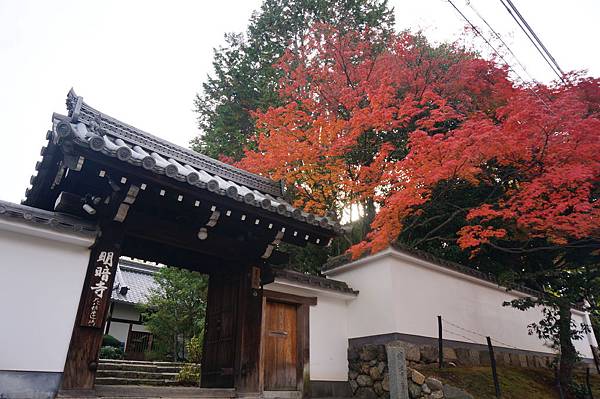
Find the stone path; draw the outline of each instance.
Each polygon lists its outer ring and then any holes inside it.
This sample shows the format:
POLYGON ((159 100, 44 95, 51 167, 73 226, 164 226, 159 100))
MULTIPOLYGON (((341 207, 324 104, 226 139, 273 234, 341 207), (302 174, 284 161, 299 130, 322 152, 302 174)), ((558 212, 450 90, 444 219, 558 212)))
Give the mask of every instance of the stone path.
POLYGON ((228 399, 236 397, 234 389, 212 389, 189 387, 170 387, 148 386, 114 385, 98 385, 92 390, 70 391, 63 391, 59 392, 58 398, 63 399, 88 399, 92 398, 113 399, 142 399, 156 399, 160 398, 164 399, 187 398, 212 399, 228 399))

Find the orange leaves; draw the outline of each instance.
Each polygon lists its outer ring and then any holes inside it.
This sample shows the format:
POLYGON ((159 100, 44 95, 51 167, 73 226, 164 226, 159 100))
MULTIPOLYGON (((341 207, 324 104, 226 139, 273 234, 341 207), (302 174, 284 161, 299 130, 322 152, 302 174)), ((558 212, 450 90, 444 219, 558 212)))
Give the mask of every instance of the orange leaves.
POLYGON ((503 238, 507 235, 507 231, 504 229, 495 229, 489 225, 486 229, 480 225, 475 225, 473 226, 464 226, 459 232, 460 237, 458 241, 459 246, 463 249, 477 247, 483 244, 489 243, 491 238, 503 238))
MULTIPOLYGON (((583 111, 595 107, 581 102, 579 88, 576 86, 555 91, 551 110, 525 90, 513 94, 498 112, 500 123, 482 114, 474 114, 460 126, 448 133, 432 135, 418 129, 410 134, 408 155, 383 174, 392 188, 374 222, 367 242, 352 249, 354 256, 366 250, 377 251, 400 234, 405 219, 419 211, 420 207, 430 200, 429 195, 439 182, 456 179, 471 182, 474 187, 480 184, 504 184, 504 193, 491 203, 483 202, 468 211, 467 222, 472 224, 462 227, 458 232, 460 247, 476 252, 481 245, 489 244, 494 240, 528 240, 532 238, 544 238, 556 245, 561 245, 573 240, 597 236, 600 232, 600 206, 592 191, 600 183, 600 120, 583 111), (503 175, 498 167, 513 171, 509 175, 503 175)), ((589 98, 590 86, 586 85, 586 94, 589 98)))
POLYGON ((315 212, 373 199, 379 210, 365 241, 351 248, 353 255, 383 249, 403 231, 406 219, 419 214, 432 198, 432 192, 441 182, 456 181, 498 187, 499 193, 465 211, 467 224, 457 232, 460 246, 472 250, 496 240, 517 240, 543 237, 555 243, 600 234, 599 205, 593 193, 600 183, 600 80, 574 75, 568 85, 556 87, 539 86, 528 88, 514 86, 507 77, 506 70, 463 50, 450 46, 431 48, 422 37, 403 33, 384 41, 367 33, 350 32, 342 35, 323 24, 313 30, 300 48, 289 49, 278 63, 284 75, 279 83, 282 105, 256 114, 259 133, 256 150, 249 150, 238 166, 282 180, 297 189, 296 205, 315 212))

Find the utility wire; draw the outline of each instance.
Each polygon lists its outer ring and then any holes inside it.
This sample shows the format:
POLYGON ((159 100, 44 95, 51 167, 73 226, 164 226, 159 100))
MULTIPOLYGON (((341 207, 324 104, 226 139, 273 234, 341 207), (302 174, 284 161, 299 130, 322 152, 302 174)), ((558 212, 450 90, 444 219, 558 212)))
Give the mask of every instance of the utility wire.
POLYGON ((452 0, 447 0, 451 5, 460 15, 471 27, 477 35, 481 37, 485 42, 494 52, 506 65, 508 69, 514 73, 521 81, 540 101, 545 107, 548 111, 552 112, 550 107, 540 96, 536 91, 532 89, 515 69, 511 65, 504 57, 490 42, 480 31, 464 14, 454 3, 452 0))
POLYGON ((466 3, 485 24, 490 30, 494 35, 502 44, 512 56, 531 81, 538 83, 536 79, 529 73, 527 69, 512 50, 509 46, 503 39, 501 35, 496 31, 478 11, 472 4, 470 0, 466 0, 466 3))
POLYGON ((560 67, 555 59, 546 47, 541 40, 522 15, 511 0, 506 0, 511 8, 513 9, 519 18, 525 25, 550 59, 557 69, 561 74, 561 75, 565 75, 564 71, 560 67))
POLYGON ((507 66, 524 84, 525 81, 512 67, 504 57, 494 46, 479 30, 464 14, 454 3, 452 0, 447 0, 452 6, 469 25, 473 29, 476 34, 482 38, 485 42, 494 52, 507 66))
POLYGON ((564 73, 557 63, 553 56, 550 53, 521 14, 511 0, 499 0, 506 9, 510 15, 531 42, 547 64, 563 83, 566 83, 563 77, 564 73), (517 14, 517 17, 514 15, 517 14))

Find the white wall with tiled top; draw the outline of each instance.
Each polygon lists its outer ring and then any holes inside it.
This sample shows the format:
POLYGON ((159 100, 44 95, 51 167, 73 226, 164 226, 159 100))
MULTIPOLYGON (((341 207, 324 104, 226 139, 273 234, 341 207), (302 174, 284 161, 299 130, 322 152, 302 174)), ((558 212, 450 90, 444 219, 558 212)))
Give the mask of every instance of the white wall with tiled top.
MULTIPOLYGON (((518 291, 508 291, 494 283, 473 277, 396 250, 390 249, 338 268, 327 273, 328 277, 346 282, 352 288, 360 291, 358 298, 348 304, 348 337, 353 338, 392 333, 406 334, 437 339, 438 333, 437 315, 441 315, 444 320, 444 339, 486 345, 486 336, 492 336, 494 345, 538 352, 552 353, 551 347, 534 336, 528 334, 528 324, 542 320, 541 308, 536 308, 524 311, 502 306, 503 302, 526 296, 518 291)), ((582 339, 574 341, 575 346, 582 356, 589 359, 593 357, 590 344, 597 345, 592 331, 582 339)), ((572 310, 573 320, 578 326, 586 321, 586 314, 577 310, 572 310)))
POLYGON ((93 238, 84 238, 15 222, 0 220, 0 371, 30 371, 59 372, 63 371, 90 254, 89 248, 93 243, 93 238))

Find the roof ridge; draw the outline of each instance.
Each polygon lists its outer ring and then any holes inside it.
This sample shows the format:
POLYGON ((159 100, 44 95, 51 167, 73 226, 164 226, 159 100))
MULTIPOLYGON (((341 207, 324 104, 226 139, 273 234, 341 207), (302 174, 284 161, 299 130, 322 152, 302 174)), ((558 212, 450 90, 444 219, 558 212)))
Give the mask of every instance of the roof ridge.
POLYGON ((289 280, 314 286, 353 294, 358 294, 358 291, 353 289, 345 282, 326 277, 309 274, 288 269, 278 269, 274 271, 275 276, 289 280))
POLYGON ((157 272, 161 268, 158 266, 144 263, 127 259, 119 259, 118 265, 121 270, 125 270, 134 272, 138 272, 144 274, 152 275, 157 272))
POLYGON ((86 235, 92 236, 97 234, 98 228, 94 223, 68 215, 49 211, 20 204, 0 200, 0 217, 7 218, 18 218, 25 221, 47 226, 54 229, 64 231, 70 231, 86 235))
MULTIPOLYGON (((199 163, 209 172, 238 183, 249 185, 247 180, 256 181, 252 188, 280 197, 284 195, 281 182, 241 169, 205 155, 168 141, 135 127, 109 115, 105 114, 84 102, 82 97, 76 95, 72 88, 67 95, 67 107, 69 111, 69 116, 79 121, 81 117, 84 121, 97 123, 97 119, 109 123, 124 132, 110 131, 116 135, 131 133, 138 135, 137 139, 145 140, 146 142, 136 144, 151 149, 153 145, 155 151, 172 152, 171 156, 181 162, 188 163, 183 157, 187 156, 199 163), (223 172, 225 176, 218 174, 223 172)), ((130 142, 132 137, 126 137, 130 142)))

